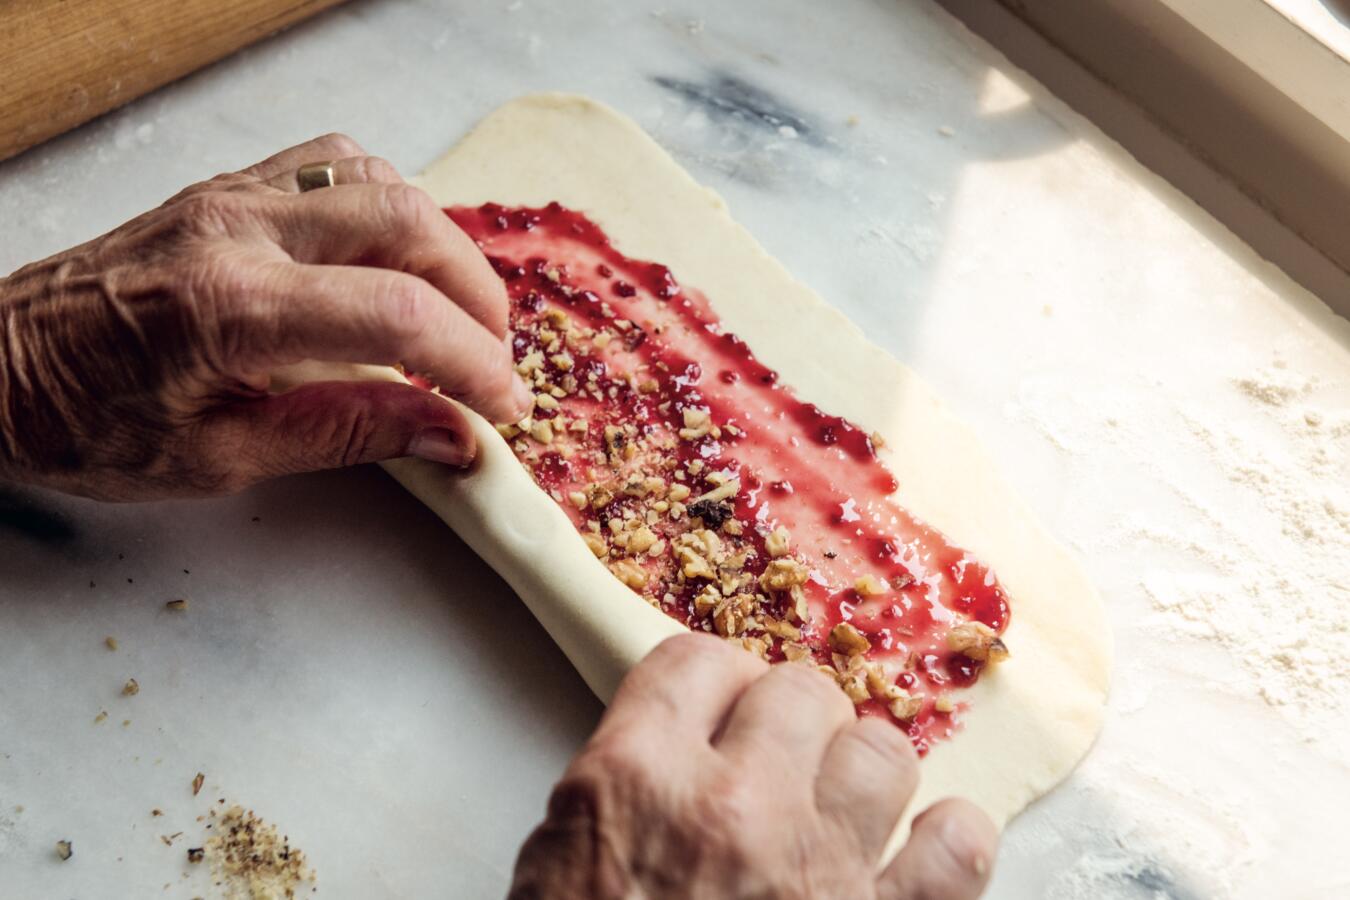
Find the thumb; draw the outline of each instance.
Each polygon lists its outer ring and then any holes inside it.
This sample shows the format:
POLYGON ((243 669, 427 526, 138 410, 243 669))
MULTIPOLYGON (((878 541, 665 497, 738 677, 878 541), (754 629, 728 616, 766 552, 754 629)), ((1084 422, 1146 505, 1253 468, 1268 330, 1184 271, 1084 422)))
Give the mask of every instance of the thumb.
POLYGON ((466 466, 473 461, 475 445, 471 427, 463 413, 446 398, 411 385, 387 382, 323 382, 307 384, 281 394, 237 404, 215 412, 210 423, 211 443, 236 455, 229 465, 233 468, 243 465, 256 470, 248 480, 341 467, 407 456, 458 466, 466 466))

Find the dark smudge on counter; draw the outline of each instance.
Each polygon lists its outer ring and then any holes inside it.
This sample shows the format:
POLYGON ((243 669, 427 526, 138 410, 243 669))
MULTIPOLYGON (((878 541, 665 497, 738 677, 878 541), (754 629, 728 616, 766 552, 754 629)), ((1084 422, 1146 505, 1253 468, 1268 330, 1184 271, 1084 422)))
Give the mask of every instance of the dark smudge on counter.
POLYGON ((822 144, 818 127, 807 120, 805 116, 769 92, 733 75, 714 72, 705 80, 697 81, 657 75, 653 80, 659 86, 703 108, 711 118, 725 122, 740 123, 747 127, 779 134, 783 128, 790 128, 798 139, 814 145, 822 144))

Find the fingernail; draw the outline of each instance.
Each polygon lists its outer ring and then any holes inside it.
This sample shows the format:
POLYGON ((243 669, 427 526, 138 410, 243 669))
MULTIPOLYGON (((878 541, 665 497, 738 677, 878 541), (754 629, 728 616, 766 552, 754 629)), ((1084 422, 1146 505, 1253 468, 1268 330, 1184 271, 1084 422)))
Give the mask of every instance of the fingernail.
POLYGON ((513 383, 513 396, 519 414, 515 417, 516 422, 531 414, 534 402, 534 394, 518 376, 513 383))
POLYGON ((408 448, 408 455, 429 461, 461 467, 472 461, 473 455, 449 430, 442 428, 427 428, 415 435, 408 448))

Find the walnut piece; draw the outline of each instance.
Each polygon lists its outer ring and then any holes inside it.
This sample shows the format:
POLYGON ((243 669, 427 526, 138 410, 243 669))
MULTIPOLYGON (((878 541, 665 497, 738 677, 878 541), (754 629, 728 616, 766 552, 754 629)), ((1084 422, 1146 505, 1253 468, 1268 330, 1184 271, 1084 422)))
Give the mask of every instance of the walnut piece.
POLYGON ((791 558, 778 558, 770 561, 760 578, 760 586, 767 591, 784 591, 796 586, 805 584, 809 577, 809 569, 799 561, 791 558))
POLYGON ((778 558, 788 554, 790 547, 790 536, 788 531, 781 526, 774 529, 765 539, 765 548, 771 558, 778 558))
POLYGON ((592 532, 585 532, 582 536, 584 541, 593 554, 598 558, 604 558, 608 553, 608 548, 605 540, 602 535, 592 532))
POLYGON ((1008 648, 992 628, 979 621, 968 621, 952 628, 946 637, 949 648, 970 658, 995 664, 1004 660, 1010 655, 1008 648))
POLYGON ((701 438, 709 433, 712 428, 711 418, 709 412, 703 409, 686 408, 682 412, 684 427, 678 430, 678 435, 682 440, 691 441, 701 438))
POLYGON ((630 560, 620 560, 610 564, 610 568, 614 575, 627 586, 636 591, 642 591, 648 583, 648 574, 642 566, 630 560))
POLYGON ((911 720, 916 717, 922 708, 923 702, 921 697, 912 695, 900 690, 901 695, 890 701, 888 708, 892 715, 903 721, 911 720))
POLYGON ((866 574, 856 579, 854 587, 856 592, 864 598, 882 595, 889 591, 889 586, 885 581, 870 574, 866 574))
POLYGON ((832 628, 828 638, 829 647, 837 652, 849 656, 856 656, 867 652, 871 648, 870 641, 850 623, 842 622, 832 628))

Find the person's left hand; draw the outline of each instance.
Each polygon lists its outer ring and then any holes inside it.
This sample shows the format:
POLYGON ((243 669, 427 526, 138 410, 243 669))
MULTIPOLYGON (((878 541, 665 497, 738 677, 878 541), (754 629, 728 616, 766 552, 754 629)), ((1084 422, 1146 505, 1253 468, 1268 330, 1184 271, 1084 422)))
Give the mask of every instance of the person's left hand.
POLYGON ((387 162, 367 155, 350 137, 329 135, 282 152, 257 165, 189 187, 168 202, 109 233, 0 279, 0 479, 20 480, 102 499, 128 500, 231 492, 270 476, 412 455, 461 466, 471 461, 475 448, 467 419, 446 399, 403 383, 331 381, 271 394, 268 373, 302 360, 391 364, 401 361, 491 420, 519 421, 533 399, 514 371, 506 344, 507 298, 504 287, 477 246, 421 191, 407 185, 387 162), (333 160, 337 185, 299 194, 298 166, 333 160))

